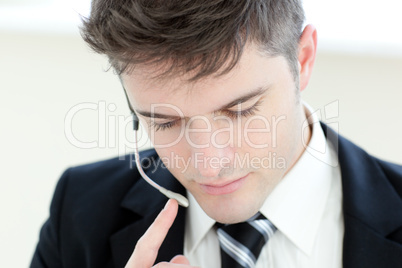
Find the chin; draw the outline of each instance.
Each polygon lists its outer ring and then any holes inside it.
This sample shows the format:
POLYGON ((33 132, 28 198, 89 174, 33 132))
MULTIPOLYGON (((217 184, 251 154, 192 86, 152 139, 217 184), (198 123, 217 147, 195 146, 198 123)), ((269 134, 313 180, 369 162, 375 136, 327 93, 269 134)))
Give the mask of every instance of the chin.
POLYGON ((220 223, 227 224, 233 224, 246 221, 248 219, 254 215, 258 212, 258 210, 254 213, 246 213, 238 211, 236 213, 226 214, 219 214, 214 216, 216 217, 211 217, 215 220, 220 223))
POLYGON ((220 223, 227 224, 232 224, 241 222, 245 221, 256 214, 259 210, 260 206, 253 205, 249 204, 234 202, 229 201, 231 200, 225 200, 228 202, 222 201, 219 205, 215 202, 210 202, 207 204, 204 203, 201 207, 208 216, 220 223))

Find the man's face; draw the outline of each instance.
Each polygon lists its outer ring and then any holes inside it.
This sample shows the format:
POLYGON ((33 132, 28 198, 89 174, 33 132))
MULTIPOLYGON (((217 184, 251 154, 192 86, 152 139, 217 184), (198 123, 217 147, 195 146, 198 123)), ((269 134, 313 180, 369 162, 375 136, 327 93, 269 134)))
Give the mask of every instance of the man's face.
POLYGON ((282 56, 268 58, 252 46, 247 46, 239 64, 229 73, 223 76, 206 78, 192 82, 185 81, 188 77, 171 77, 164 79, 154 78, 156 68, 146 67, 137 67, 134 72, 128 75, 123 75, 122 79, 134 109, 145 127, 158 154, 167 168, 195 198, 202 208, 211 218, 224 223, 232 223, 246 220, 258 211, 269 194, 298 159, 303 151, 302 140, 302 125, 305 117, 293 77, 286 61, 282 56), (144 112, 149 113, 153 118, 148 117, 144 112))

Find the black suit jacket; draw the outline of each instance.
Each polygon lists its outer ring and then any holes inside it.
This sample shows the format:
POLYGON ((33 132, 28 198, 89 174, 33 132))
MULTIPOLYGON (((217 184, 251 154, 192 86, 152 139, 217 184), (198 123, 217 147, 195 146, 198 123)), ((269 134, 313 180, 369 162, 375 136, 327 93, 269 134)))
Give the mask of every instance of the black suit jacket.
MULTIPOLYGON (((113 159, 68 169, 62 176, 56 188, 50 211, 50 216, 42 228, 38 245, 31 264, 31 268, 47 267, 51 268, 66 267, 72 268, 91 267, 95 268, 106 267, 124 267, 137 241, 143 234, 163 207, 167 199, 141 179, 133 160, 127 157, 123 160, 113 159)), ((402 267, 402 167, 376 159, 345 139, 339 136, 323 124, 322 126, 329 140, 338 143, 338 153, 342 176, 344 220, 345 230, 343 248, 343 267, 348 268, 395 268, 402 267)), ((148 175, 164 187, 185 195, 185 190, 166 168, 162 168, 155 150, 148 150, 141 153, 142 162, 148 175)), ((160 249, 157 261, 170 260, 174 255, 183 253, 185 209, 180 208, 178 216, 160 249)))

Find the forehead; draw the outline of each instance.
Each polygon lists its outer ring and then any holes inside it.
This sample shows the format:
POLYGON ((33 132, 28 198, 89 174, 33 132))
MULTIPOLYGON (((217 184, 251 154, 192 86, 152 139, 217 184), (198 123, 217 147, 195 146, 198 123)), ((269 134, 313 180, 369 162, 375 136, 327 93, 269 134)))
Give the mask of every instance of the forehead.
MULTIPOLYGON (((235 99, 243 95, 252 90, 265 87, 270 84, 278 83, 284 79, 292 79, 285 59, 281 56, 273 57, 269 57, 261 53, 256 49, 250 47, 245 49, 244 53, 238 64, 228 73, 221 76, 210 76, 194 81, 188 81, 188 76, 171 76, 162 78, 158 78, 155 73, 162 68, 146 66, 138 66, 129 74, 122 74, 122 81, 132 104, 133 108, 145 111, 150 111, 151 105, 167 104, 179 108, 185 116, 191 116, 210 113, 223 104, 235 99)), ((169 114, 169 108, 160 108, 169 114)))

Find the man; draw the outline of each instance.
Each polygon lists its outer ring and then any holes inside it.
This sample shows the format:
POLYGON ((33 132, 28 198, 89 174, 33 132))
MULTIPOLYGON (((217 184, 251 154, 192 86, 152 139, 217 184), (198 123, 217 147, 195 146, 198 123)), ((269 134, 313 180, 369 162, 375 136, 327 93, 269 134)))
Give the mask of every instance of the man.
POLYGON ((166 188, 189 197, 190 208, 179 208, 174 199, 165 204, 167 199, 143 181, 137 170, 130 168, 131 161, 114 159, 69 169, 62 176, 55 192, 49 220, 44 225, 31 267, 221 267, 221 262, 228 267, 289 267, 402 267, 402 167, 375 159, 319 122, 311 109, 301 101, 299 93, 307 87, 315 61, 317 34, 312 25, 303 26, 304 16, 300 1, 260 0, 251 1, 145 0, 112 1, 94 0, 90 18, 85 20, 82 32, 85 39, 95 51, 106 54, 121 80, 131 106, 156 148, 140 155, 146 174, 166 188), (244 246, 227 230, 236 226, 248 226, 264 238, 258 252, 244 246))

